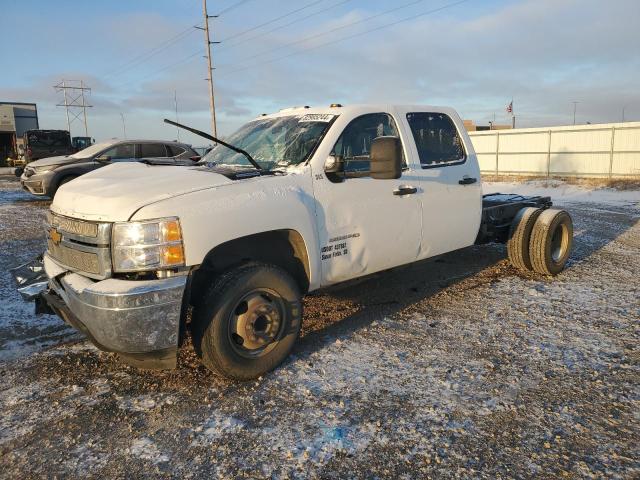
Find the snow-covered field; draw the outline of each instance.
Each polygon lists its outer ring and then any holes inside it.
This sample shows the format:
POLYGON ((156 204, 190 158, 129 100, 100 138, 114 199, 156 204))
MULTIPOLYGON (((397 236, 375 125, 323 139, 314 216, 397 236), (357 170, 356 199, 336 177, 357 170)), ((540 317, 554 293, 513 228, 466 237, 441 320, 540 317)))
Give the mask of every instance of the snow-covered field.
POLYGON ((557 185, 490 183, 484 191, 550 195, 574 216, 576 244, 567 270, 555 279, 521 274, 506 264, 503 246, 474 247, 309 297, 305 302, 305 328, 298 347, 283 367, 255 382, 241 384, 220 380, 199 366, 189 347, 181 353, 178 370, 146 373, 120 364, 115 357, 98 351, 54 317, 37 317, 20 300, 9 281, 8 268, 35 255, 42 247, 41 221, 47 204, 20 192, 14 182, 0 180, 0 378, 0 477, 95 477, 406 478, 507 478, 542 477, 631 478, 640 476, 640 347, 640 192, 557 185))

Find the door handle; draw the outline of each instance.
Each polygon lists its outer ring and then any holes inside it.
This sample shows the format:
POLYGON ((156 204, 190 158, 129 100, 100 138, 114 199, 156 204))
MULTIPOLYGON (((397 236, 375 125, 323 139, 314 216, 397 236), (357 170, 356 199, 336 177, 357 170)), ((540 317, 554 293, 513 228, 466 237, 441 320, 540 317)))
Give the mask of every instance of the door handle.
POLYGON ((393 191, 393 195, 400 196, 404 195, 408 195, 417 193, 418 189, 416 187, 406 186, 401 186, 399 187, 393 191))
POLYGON ((472 184, 477 182, 477 178, 467 177, 466 176, 458 182, 461 185, 467 185, 472 184))

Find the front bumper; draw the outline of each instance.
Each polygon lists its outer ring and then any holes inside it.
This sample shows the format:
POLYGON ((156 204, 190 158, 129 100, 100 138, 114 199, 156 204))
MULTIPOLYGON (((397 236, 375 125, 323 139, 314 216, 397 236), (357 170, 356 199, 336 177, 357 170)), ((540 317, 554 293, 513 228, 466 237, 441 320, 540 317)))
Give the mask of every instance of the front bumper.
POLYGON ((43 293, 43 297, 52 309, 68 323, 85 333, 99 349, 119 353, 127 361, 137 366, 151 368, 175 368, 184 293, 188 276, 178 276, 157 280, 134 281, 115 279, 109 279, 97 282, 62 268, 45 253, 44 258, 44 269, 49 280, 49 289, 43 293))
POLYGON ((22 187, 30 193, 36 195, 44 195, 45 193, 44 184, 42 180, 32 180, 21 178, 20 181, 22 187))

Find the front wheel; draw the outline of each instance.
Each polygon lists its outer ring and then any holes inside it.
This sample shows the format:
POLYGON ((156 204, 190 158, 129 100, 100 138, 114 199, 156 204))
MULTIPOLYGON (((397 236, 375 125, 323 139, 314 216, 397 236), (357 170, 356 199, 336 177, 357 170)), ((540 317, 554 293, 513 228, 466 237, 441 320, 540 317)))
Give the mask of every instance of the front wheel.
POLYGON ((192 330, 195 350, 207 368, 228 378, 239 380, 254 379, 275 368, 288 356, 300 332, 302 313, 301 295, 297 284, 289 274, 277 266, 258 263, 252 263, 232 270, 218 277, 194 311, 192 330))

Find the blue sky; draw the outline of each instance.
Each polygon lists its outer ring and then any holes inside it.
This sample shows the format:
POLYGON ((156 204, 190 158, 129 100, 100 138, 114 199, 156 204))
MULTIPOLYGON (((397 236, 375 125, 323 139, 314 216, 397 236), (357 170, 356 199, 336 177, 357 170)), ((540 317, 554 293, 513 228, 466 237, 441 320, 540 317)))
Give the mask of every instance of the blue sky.
MULTIPOLYGON (((640 28, 640 2, 636 0, 470 0, 432 14, 422 15, 456 0, 347 0, 247 0, 224 12, 239 0, 209 0, 209 13, 225 12, 213 21, 215 40, 223 40, 214 50, 219 132, 226 135, 255 115, 293 105, 339 103, 419 103, 452 105, 465 117, 480 123, 510 121, 504 109, 512 97, 519 126, 559 125, 572 122, 573 101, 577 101, 578 123, 619 121, 625 106, 627 120, 640 120, 640 28), (248 32, 243 32, 299 9, 296 13, 248 32)), ((122 135, 121 112, 125 118, 128 137, 176 138, 176 130, 161 123, 164 117, 174 118, 174 90, 177 94, 180 121, 207 130, 209 117, 203 33, 189 27, 202 23, 201 0, 77 1, 1 0, 0 57, 4 66, 0 80, 0 100, 38 102, 42 128, 67 128, 63 109, 54 106, 61 99, 51 86, 64 78, 83 79, 92 87, 89 131, 98 140, 122 135)), ((181 139, 200 144, 202 140, 182 132, 181 139)))

